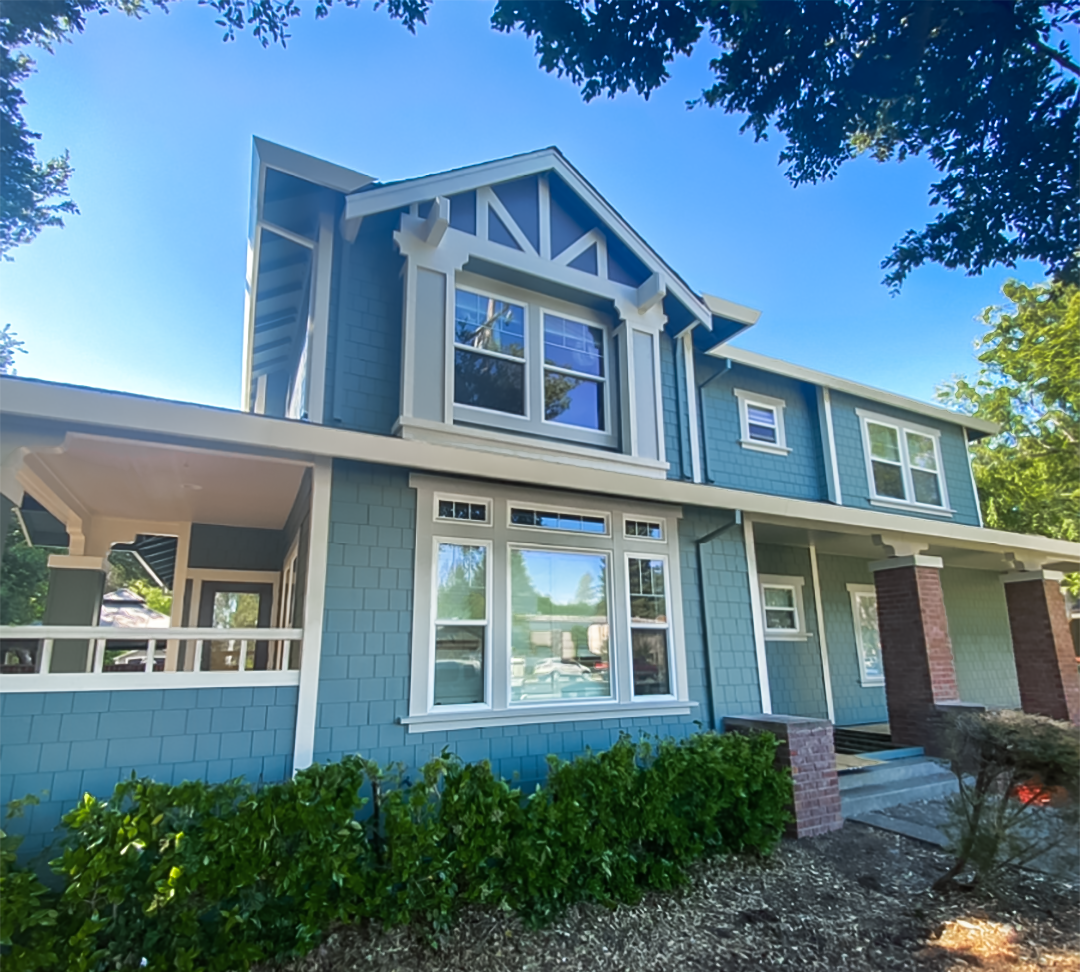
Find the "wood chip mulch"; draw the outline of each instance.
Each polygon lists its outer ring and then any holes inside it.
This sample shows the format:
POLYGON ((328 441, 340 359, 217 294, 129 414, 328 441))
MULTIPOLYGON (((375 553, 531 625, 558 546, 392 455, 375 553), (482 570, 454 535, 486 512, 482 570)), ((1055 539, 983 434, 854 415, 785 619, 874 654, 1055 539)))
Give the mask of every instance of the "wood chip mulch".
POLYGON ((335 931, 317 951, 285 967, 289 972, 660 972, 795 970, 838 972, 983 969, 992 972, 1080 972, 1080 891, 1076 885, 1022 870, 1010 873, 993 894, 983 891, 937 895, 929 887, 948 865, 948 857, 934 846, 850 822, 841 831, 809 840, 784 842, 768 861, 724 860, 698 865, 682 892, 649 895, 639 904, 610 910, 595 906, 577 906, 555 925, 539 930, 527 929, 510 913, 473 910, 435 943, 419 929, 346 928, 335 931))

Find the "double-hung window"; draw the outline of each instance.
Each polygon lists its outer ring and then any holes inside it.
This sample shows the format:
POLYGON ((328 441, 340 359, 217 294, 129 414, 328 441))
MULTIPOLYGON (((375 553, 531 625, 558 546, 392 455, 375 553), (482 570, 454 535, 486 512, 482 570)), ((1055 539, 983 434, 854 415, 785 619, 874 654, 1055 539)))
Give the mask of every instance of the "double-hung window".
POLYGON ((609 448, 618 445, 616 394, 610 325, 605 316, 589 309, 461 272, 454 292, 453 369, 454 422, 609 448))
POLYGON ((803 601, 803 578, 799 576, 762 575, 759 579, 766 640, 806 640, 807 634, 803 601))
POLYGON ((786 456, 791 450, 787 446, 784 419, 785 404, 784 400, 741 389, 733 389, 738 402, 740 419, 740 443, 744 448, 786 456))
POLYGON ((901 423, 894 419, 858 410, 862 425, 871 503, 889 506, 901 505, 948 512, 948 501, 941 461, 940 434, 937 430, 901 423))
POLYGON ((847 589, 850 595, 853 621, 860 668, 860 681, 864 687, 884 685, 884 675, 877 609, 877 595, 874 585, 848 584, 847 589))
POLYGON ((691 711, 680 634, 679 581, 669 566, 678 562, 677 531, 670 528, 680 512, 672 508, 596 504, 594 499, 474 482, 456 496, 453 482, 416 474, 411 479, 418 492, 416 584, 410 713, 406 722, 413 732, 455 727, 617 717, 620 712, 654 714, 691 711))

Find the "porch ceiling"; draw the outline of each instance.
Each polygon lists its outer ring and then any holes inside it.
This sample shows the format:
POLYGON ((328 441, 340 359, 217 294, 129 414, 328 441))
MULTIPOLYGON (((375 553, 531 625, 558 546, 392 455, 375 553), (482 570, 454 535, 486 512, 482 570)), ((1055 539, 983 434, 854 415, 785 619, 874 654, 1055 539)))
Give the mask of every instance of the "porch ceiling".
MULTIPOLYGON (((754 518, 754 536, 757 543, 804 547, 814 544, 818 553, 861 558, 868 561, 884 560, 889 556, 889 551, 873 539, 876 534, 866 531, 841 532, 792 523, 768 522, 754 518)), ((987 570, 1003 573, 1013 569, 1005 555, 1012 551, 1006 546, 990 544, 969 545, 934 537, 928 532, 924 536, 927 546, 923 553, 943 559, 945 566, 987 570)), ((1069 571, 1077 569, 1074 561, 1048 561, 1044 563, 1026 565, 1031 569, 1043 568, 1069 571)), ((915 540, 918 534, 914 532, 904 537, 909 540, 915 540)))
POLYGON ((28 482, 27 489, 37 499, 59 518, 66 519, 66 510, 53 508, 66 498, 90 515, 131 520, 194 522, 274 529, 283 527, 300 488, 305 465, 300 462, 71 433, 58 449, 32 450, 24 464, 40 485, 38 489, 28 482))

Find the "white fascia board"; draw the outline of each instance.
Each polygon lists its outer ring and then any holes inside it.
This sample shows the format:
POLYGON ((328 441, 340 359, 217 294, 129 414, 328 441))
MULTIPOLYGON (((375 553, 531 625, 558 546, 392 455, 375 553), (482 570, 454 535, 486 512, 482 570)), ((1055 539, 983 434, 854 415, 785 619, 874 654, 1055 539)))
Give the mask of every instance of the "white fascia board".
POLYGON ((722 359, 729 359, 739 364, 786 376, 839 391, 864 399, 877 402, 974 430, 987 435, 997 434, 1001 430, 998 424, 911 398, 757 353, 727 345, 722 345, 708 351, 708 355, 722 359))
POLYGON ((554 148, 546 148, 538 151, 390 184, 347 196, 343 218, 346 222, 393 209, 406 208, 414 202, 476 190, 489 185, 554 171, 598 213, 605 224, 644 263, 660 275, 668 290, 700 317, 699 323, 711 329, 711 313, 705 303, 659 255, 643 240, 599 192, 554 148))
POLYGON ((136 437, 239 450, 274 456, 346 459, 454 475, 468 467, 472 476, 521 483, 544 482, 549 488, 641 499, 670 504, 742 511, 760 520, 809 528, 830 528, 861 535, 883 534, 925 539, 967 549, 1014 554, 1022 562, 1026 553, 1053 564, 1080 565, 1080 543, 877 511, 671 480, 648 479, 638 474, 597 469, 582 478, 580 466, 551 459, 472 451, 457 445, 445 445, 366 433, 243 412, 16 377, 0 376, 0 418, 23 418, 56 423, 71 431, 114 430, 136 437))
POLYGON ((317 158, 255 136, 253 140, 256 156, 262 166, 274 169, 344 194, 352 193, 375 181, 374 177, 317 158))
POLYGON ((706 293, 702 297, 702 301, 713 315, 747 325, 752 327, 759 319, 762 312, 758 310, 706 293))

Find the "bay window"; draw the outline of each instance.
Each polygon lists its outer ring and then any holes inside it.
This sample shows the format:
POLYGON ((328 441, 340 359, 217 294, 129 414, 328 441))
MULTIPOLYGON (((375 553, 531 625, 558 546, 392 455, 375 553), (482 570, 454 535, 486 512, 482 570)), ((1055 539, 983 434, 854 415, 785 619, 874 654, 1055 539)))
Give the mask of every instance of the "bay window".
POLYGON ((500 724, 561 721, 690 710, 681 641, 679 584, 669 565, 677 562, 677 508, 597 506, 595 496, 576 504, 575 497, 513 487, 469 483, 456 494, 454 481, 416 474, 411 478, 418 495, 416 575, 410 714, 404 721, 412 732, 500 724))

